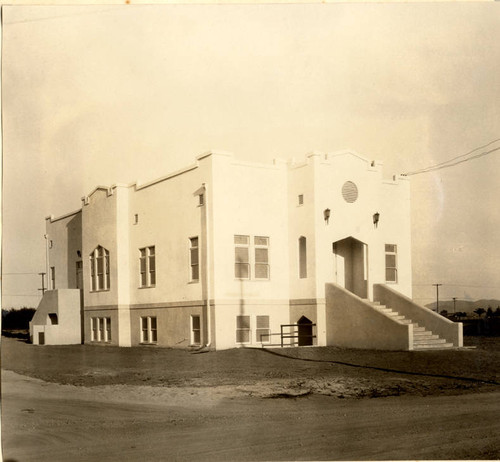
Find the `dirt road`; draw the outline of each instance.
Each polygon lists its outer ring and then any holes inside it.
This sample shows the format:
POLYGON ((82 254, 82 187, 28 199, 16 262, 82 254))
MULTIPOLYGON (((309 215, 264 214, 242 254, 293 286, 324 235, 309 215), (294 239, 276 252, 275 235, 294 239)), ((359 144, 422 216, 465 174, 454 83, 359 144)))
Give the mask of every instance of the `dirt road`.
POLYGON ((180 388, 108 385, 93 387, 81 387, 44 382, 8 371, 2 371, 2 425, 3 455, 5 461, 122 461, 288 460, 447 459, 496 459, 500 457, 500 419, 500 392, 456 396, 367 398, 345 400, 329 396, 313 395, 290 399, 267 399, 251 396, 245 388, 232 386, 180 388))

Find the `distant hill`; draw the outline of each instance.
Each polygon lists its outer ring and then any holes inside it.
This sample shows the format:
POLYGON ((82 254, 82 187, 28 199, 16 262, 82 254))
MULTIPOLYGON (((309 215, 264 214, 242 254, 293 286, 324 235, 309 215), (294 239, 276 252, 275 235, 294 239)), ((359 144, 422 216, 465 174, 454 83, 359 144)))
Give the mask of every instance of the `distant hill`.
MULTIPOLYGON (((483 299, 475 301, 461 300, 456 299, 455 311, 460 312, 472 313, 475 309, 480 308, 487 310, 488 307, 491 307, 495 311, 497 307, 500 307, 500 300, 492 299, 483 299)), ((439 311, 446 310, 450 313, 453 313, 454 305, 453 300, 439 300, 439 311)), ((436 307, 436 301, 425 305, 426 307, 435 311, 436 307)))

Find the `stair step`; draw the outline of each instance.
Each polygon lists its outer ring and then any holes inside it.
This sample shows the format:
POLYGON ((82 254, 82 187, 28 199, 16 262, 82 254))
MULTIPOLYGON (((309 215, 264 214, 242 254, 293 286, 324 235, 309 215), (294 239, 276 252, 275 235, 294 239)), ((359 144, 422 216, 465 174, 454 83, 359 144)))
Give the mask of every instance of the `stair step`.
POLYGON ((409 325, 413 323, 412 322, 410 319, 405 319, 407 318, 399 320, 400 323, 403 324, 409 325))
POLYGON ((414 338, 413 343, 416 344, 425 344, 430 343, 428 344, 442 343, 446 343, 445 339, 438 338, 440 337, 436 335, 429 335, 431 336, 427 336, 420 338, 414 338))
POLYGON ((440 343, 440 344, 420 345, 414 345, 414 350, 422 350, 441 349, 446 349, 453 348, 453 344, 451 343, 440 343))
MULTIPOLYGON (((430 330, 418 330, 416 333, 414 329, 413 332, 413 336, 416 337, 426 337, 430 335, 434 335, 430 330)), ((423 327, 421 328, 423 329, 423 327)))

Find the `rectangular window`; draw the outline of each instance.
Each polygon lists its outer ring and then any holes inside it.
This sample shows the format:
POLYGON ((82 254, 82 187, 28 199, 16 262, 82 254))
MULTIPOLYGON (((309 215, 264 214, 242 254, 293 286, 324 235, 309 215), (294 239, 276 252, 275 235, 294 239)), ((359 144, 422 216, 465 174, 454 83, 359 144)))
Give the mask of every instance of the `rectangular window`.
POLYGON ((90 255, 90 283, 91 291, 109 290, 110 286, 110 274, 109 251, 100 246, 98 246, 90 255))
POLYGON ((201 344, 201 317, 198 315, 192 315, 191 318, 191 344, 193 345, 197 345, 201 344))
POLYGON ((235 252, 235 277, 238 279, 249 279, 250 277, 249 247, 249 243, 250 241, 249 236, 237 235, 234 236, 235 252))
POLYGON ((304 197, 303 194, 299 194, 301 195, 298 195, 298 205, 303 205, 304 201, 304 197))
POLYGON ((141 317, 141 343, 157 343, 157 317, 145 316, 147 317, 141 317))
POLYGON ((269 279, 269 237, 256 236, 254 237, 255 257, 255 279, 269 279))
POLYGON ((190 238, 190 281, 199 281, 199 242, 198 237, 190 238))
POLYGON ((51 287, 52 290, 55 290, 56 286, 55 279, 55 267, 51 267, 50 269, 51 287))
POLYGON ((250 236, 244 235, 234 235, 235 255, 235 279, 269 279, 270 275, 269 256, 269 237, 261 236, 254 236, 251 249, 250 244, 250 236), (251 266, 253 269, 253 276, 251 273, 251 266))
POLYGON ((270 329, 269 316, 265 315, 258 315, 256 318, 256 334, 257 342, 266 343, 270 343, 270 329))
POLYGON ((385 244, 385 255, 386 277, 386 282, 397 283, 397 246, 393 244, 385 244))
POLYGON ((91 317, 91 342, 111 342, 111 318, 107 317, 91 317))
POLYGON ((236 343, 250 343, 250 316, 239 315, 236 319, 236 343))
POLYGON ((155 258, 155 246, 145 247, 146 248, 139 249, 140 253, 140 287, 153 287, 156 283, 155 258))
POLYGON ((307 278, 307 242, 305 237, 301 236, 299 239, 299 278, 307 278))

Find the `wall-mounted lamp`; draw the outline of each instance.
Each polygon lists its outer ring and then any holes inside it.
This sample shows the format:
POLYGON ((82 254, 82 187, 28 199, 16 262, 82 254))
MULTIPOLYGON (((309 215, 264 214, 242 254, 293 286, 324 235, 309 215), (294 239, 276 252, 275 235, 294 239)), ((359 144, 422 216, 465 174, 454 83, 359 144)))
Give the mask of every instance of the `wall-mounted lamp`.
POLYGON ((325 209, 323 213, 324 215, 324 219, 326 224, 330 223, 329 222, 330 214, 330 209, 326 208, 328 209, 325 209))
POLYGON ((375 228, 379 227, 378 226, 379 219, 380 217, 380 215, 377 211, 373 216, 373 223, 375 228))
POLYGON ((53 248, 53 242, 52 240, 48 240, 48 248, 51 249, 53 248))

